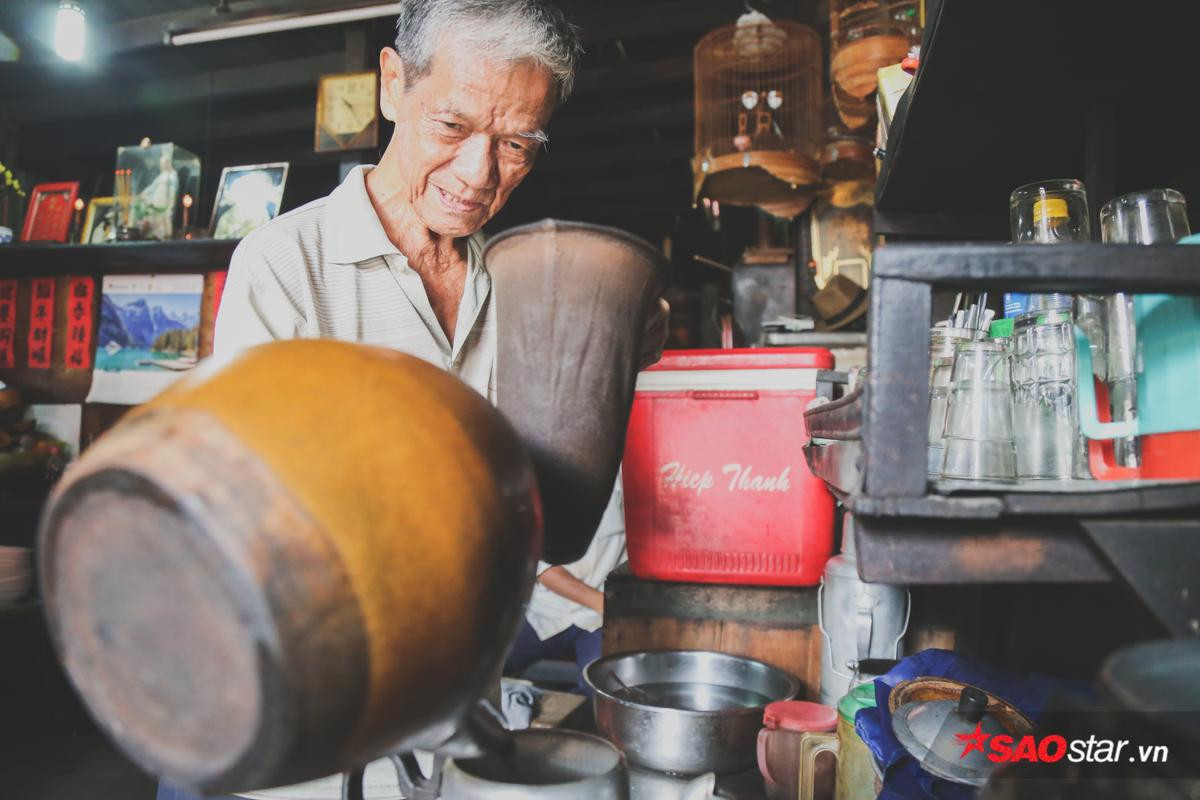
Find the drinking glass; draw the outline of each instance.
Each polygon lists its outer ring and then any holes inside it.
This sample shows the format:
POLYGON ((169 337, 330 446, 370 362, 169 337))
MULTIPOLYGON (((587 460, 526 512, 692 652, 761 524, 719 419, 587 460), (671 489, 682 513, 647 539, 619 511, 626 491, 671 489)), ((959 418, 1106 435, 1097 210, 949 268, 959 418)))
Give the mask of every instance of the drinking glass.
POLYGON ((1013 480, 1016 475, 1012 406, 1013 391, 1011 382, 1007 338, 959 343, 954 360, 944 435, 944 455, 941 473, 944 478, 979 480, 1013 480))
POLYGON ((1102 240, 1106 243, 1131 244, 1148 244, 1173 243, 1179 239, 1190 234, 1185 198, 1174 189, 1152 189, 1119 196, 1102 206, 1100 216, 1102 240))
MULTIPOLYGON (((1131 295, 1120 293, 1104 297, 1099 349, 1095 341, 1095 333, 1088 329, 1089 339, 1093 340, 1093 363, 1097 365, 1094 371, 1107 384, 1111 419, 1115 421, 1133 420, 1137 415, 1136 380, 1137 340, 1131 295)), ((1174 189, 1152 189, 1119 196, 1102 206, 1100 216, 1102 241, 1106 243, 1131 244, 1172 243, 1190 234, 1185 198, 1174 189)), ((1114 439, 1114 458, 1118 466, 1135 467, 1140 465, 1140 449, 1136 436, 1114 439)))
POLYGON ((1088 477, 1079 428, 1075 373, 1075 352, 1073 314, 1068 308, 1023 315, 1014 328, 1012 361, 1013 411, 1018 479, 1066 479, 1088 477))
MULTIPOLYGON (((1055 244, 1090 241, 1091 235, 1086 190, 1082 182, 1075 179, 1053 179, 1027 184, 1017 188, 1010 194, 1010 229, 1013 243, 1055 244)), ((1069 294, 1055 293, 1006 296, 1006 316, 1018 317, 1021 313, 1071 307, 1073 298, 1069 294), (1009 299, 1017 304, 1010 309, 1009 299)))
POLYGON ((961 342, 975 339, 975 331, 967 328, 952 328, 944 326, 936 326, 931 329, 930 352, 931 357, 930 378, 930 404, 927 455, 927 475, 935 478, 940 476, 943 456, 943 436, 956 346, 961 342))

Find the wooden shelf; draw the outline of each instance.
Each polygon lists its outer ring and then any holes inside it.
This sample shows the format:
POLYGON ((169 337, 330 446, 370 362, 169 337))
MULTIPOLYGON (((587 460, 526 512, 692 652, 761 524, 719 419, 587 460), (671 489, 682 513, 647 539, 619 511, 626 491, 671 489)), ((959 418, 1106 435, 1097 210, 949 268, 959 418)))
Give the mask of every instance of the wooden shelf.
POLYGON ((194 239, 163 242, 126 242, 106 244, 16 244, 0 245, 0 277, 22 277, 65 274, 190 273, 226 269, 239 240, 194 239))

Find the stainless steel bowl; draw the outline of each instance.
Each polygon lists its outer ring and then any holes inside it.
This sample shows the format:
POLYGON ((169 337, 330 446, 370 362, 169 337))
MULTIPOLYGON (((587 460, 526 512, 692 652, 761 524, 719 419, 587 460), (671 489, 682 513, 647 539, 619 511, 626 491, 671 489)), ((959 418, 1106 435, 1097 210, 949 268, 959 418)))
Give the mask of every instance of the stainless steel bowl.
POLYGON ((585 679, 595 691, 595 713, 598 730, 622 751, 629 762, 644 768, 692 776, 706 772, 727 773, 751 768, 756 762, 756 739, 762 724, 763 709, 768 703, 794 698, 800 684, 786 672, 756 660, 708 651, 654 651, 612 655, 593 662, 585 669, 585 679))

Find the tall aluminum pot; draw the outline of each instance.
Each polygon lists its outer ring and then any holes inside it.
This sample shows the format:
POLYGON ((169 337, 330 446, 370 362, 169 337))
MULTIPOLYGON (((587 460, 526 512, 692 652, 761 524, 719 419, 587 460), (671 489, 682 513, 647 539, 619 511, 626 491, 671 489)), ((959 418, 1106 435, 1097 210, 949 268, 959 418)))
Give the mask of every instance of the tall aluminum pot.
POLYGON ((820 703, 834 707, 856 685, 876 677, 859 669, 859 664, 869 659, 899 659, 911 612, 911 597, 905 586, 863 582, 859 577, 855 552, 853 518, 848 513, 845 517, 842 553, 828 560, 818 595, 818 621, 824 640, 820 690, 820 703))
POLYGON ((43 518, 40 539, 40 581, 52 637, 68 673, 95 719, 136 763, 178 785, 210 795, 290 784, 342 771, 389 752, 450 747, 463 731, 485 734, 469 709, 492 681, 521 619, 541 543, 539 502, 532 466, 514 430, 485 399, 449 373, 397 351, 326 340, 292 340, 255 347, 221 366, 210 361, 128 416, 85 453, 57 486, 43 518))

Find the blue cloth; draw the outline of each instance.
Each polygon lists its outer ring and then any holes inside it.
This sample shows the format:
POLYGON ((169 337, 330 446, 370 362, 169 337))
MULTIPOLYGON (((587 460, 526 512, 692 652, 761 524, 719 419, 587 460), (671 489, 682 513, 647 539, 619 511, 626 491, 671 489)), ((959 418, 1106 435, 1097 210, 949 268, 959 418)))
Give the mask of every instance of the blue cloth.
POLYGON ((893 733, 888 703, 892 688, 902 681, 922 676, 943 677, 973 685, 1007 701, 1036 722, 1052 696, 1061 693, 1090 696, 1093 692, 1087 685, 1043 675, 1022 676, 975 661, 953 652, 939 649, 928 649, 904 659, 885 675, 875 680, 877 707, 859 710, 855 719, 855 729, 871 751, 884 773, 884 784, 878 800, 969 800, 975 797, 977 789, 931 776, 902 746, 893 733))
POLYGON ((590 632, 573 625, 562 632, 542 641, 527 620, 523 620, 522 625, 505 665, 505 674, 515 675, 539 660, 574 660, 577 670, 576 693, 591 697, 593 693, 583 680, 583 669, 592 661, 600 657, 602 634, 600 629, 590 632))

